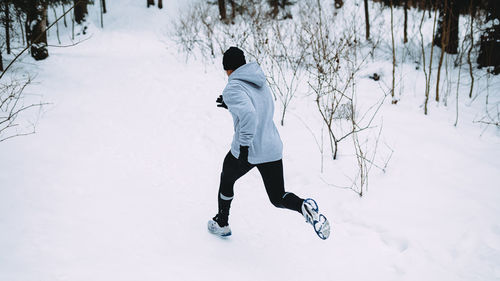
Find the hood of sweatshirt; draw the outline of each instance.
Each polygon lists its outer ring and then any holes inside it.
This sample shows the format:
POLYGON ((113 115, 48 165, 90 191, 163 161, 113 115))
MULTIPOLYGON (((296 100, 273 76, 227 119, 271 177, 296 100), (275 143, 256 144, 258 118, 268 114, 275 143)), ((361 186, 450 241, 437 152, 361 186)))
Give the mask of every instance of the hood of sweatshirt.
POLYGON ((229 77, 228 81, 234 80, 238 80, 252 84, 258 87, 262 87, 266 81, 266 78, 260 66, 255 62, 251 62, 237 68, 229 77))

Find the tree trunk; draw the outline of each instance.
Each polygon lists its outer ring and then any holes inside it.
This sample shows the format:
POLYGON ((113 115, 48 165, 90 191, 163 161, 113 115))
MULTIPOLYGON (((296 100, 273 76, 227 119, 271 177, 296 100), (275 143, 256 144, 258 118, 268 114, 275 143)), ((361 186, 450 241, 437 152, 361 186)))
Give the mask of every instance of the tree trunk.
POLYGON ((440 77, 442 64, 444 58, 445 50, 444 51, 442 47, 440 57, 438 64, 437 76, 436 81, 436 90, 435 101, 439 102, 440 98, 439 93, 440 77))
MULTIPOLYGON (((30 32, 28 20, 27 18, 26 21, 24 23, 25 36, 26 46, 29 46, 30 44, 29 32, 30 32)), ((27 16, 28 18, 28 15, 27 16)))
POLYGON ((231 19, 234 19, 236 16, 236 4, 234 0, 229 0, 231 7, 231 19))
POLYGON ((5 34, 6 46, 7 54, 9 54, 11 53, 10 42, 10 21, 11 21, 10 17, 9 8, 10 8, 8 2, 6 2, 4 3, 4 7, 5 19, 4 17, 5 34))
POLYGON ((364 0, 365 16, 366 34, 366 40, 369 40, 370 34, 370 30, 369 15, 368 4, 368 0, 364 0))
POLYGON ((75 37, 75 33, 74 31, 75 27, 75 23, 74 16, 71 17, 72 27, 72 39, 73 41, 75 37))
POLYGON ((147 5, 148 9, 150 6, 154 6, 155 4, 154 0, 147 0, 147 5))
POLYGON ((85 19, 85 17, 88 13, 87 4, 88 6, 88 0, 74 0, 75 5, 74 10, 74 15, 75 21, 76 23, 81 24, 85 19))
MULTIPOLYGON (((59 44, 61 44, 60 36, 59 31, 58 22, 56 22, 56 33, 59 44)), ((58 17, 56 11, 57 10, 53 7, 52 7, 54 15, 54 19, 57 19, 58 17)))
POLYGON ((279 12, 279 0, 270 0, 269 2, 272 9, 271 10, 271 14, 272 18, 276 18, 278 16, 279 12))
POLYGON ((443 42, 444 33, 446 30, 445 26, 446 18, 445 13, 446 15, 445 9, 442 5, 441 3, 438 9, 439 11, 439 15, 437 25, 437 30, 435 36, 433 40, 435 46, 441 47, 441 43, 443 42))
POLYGON ((406 44, 408 41, 407 31, 408 21, 408 0, 404 0, 404 34, 404 38, 403 42, 406 44))
POLYGON ((448 40, 446 48, 446 52, 452 54, 458 54, 459 37, 458 33, 459 29, 459 11, 460 13, 458 2, 457 0, 451 0, 450 2, 449 9, 448 9, 450 13, 449 17, 448 30, 447 34, 448 36, 448 40))
POLYGON ((64 16, 63 20, 65 28, 66 27, 68 27, 66 19, 66 14, 65 7, 63 4, 62 7, 64 16))
POLYGON ((218 0, 218 6, 220 15, 220 19, 225 22, 226 22, 227 19, 226 14, 226 7, 225 0, 218 0))
POLYGON ((0 71, 4 72, 2 71, 4 71, 3 62, 2 53, 0 48, 0 71))
POLYGON ((22 22, 21 17, 18 13, 16 16, 18 25, 19 25, 21 33, 22 43, 23 47, 25 44, 25 40, 26 38, 24 34, 24 30, 23 21, 22 22))
POLYGON ((103 12, 103 14, 106 14, 107 13, 106 4, 105 0, 101 0, 103 12))
POLYGON ((26 34, 28 38, 28 42, 32 44, 31 47, 31 53, 32 57, 36 60, 42 60, 48 57, 46 27, 47 29, 47 14, 48 4, 47 0, 40 2, 31 12, 27 14, 26 34))
POLYGON ((103 4, 102 0, 100 0, 100 18, 101 28, 104 28, 103 19, 103 13, 104 15, 103 8, 103 4))
POLYGON ((419 32, 421 40, 422 61, 422 68, 424 73, 425 81, 425 97, 424 110, 424 114, 427 115, 428 93, 428 90, 427 92, 428 87, 427 82, 428 84, 428 78, 426 68, 426 57, 424 43, 424 39, 422 31, 422 28, 425 16, 425 9, 422 13, 422 16, 419 27, 419 32))
POLYGON ((443 13, 440 10, 440 20, 442 20, 441 25, 438 29, 438 34, 441 26, 441 34, 435 36, 440 38, 440 42, 441 51, 440 58, 438 64, 436 83, 436 90, 435 101, 439 102, 440 99, 439 92, 440 76, 442 64, 448 41, 449 37, 449 13, 447 12, 449 9, 449 0, 444 0, 444 8, 442 9, 443 13))
MULTIPOLYGON (((429 64, 429 68, 428 79, 426 83, 426 90, 425 109, 425 115, 427 115, 427 106, 429 98, 430 92, 430 83, 432 75, 433 56, 434 44, 434 40, 432 40, 431 47, 430 60, 429 64)), ((435 36, 436 28, 437 9, 435 9, 434 12, 433 29, 432 34, 433 38, 435 36)))
POLYGON ((162 0, 158 0, 158 8, 161 9, 163 8, 163 1, 162 0))
POLYGON ((471 41, 469 51, 468 49, 467 59, 469 67, 469 73, 471 80, 469 95, 469 98, 472 98, 473 89, 474 85, 474 79, 472 63, 471 58, 471 53, 473 49, 474 45, 474 41, 473 26, 474 21, 473 21, 475 14, 475 8, 473 4, 472 0, 469 8, 470 16, 470 39, 471 41))
POLYGON ((444 51, 451 54, 457 54, 458 50, 458 35, 459 13, 459 6, 456 0, 445 0, 440 4, 439 11, 439 15, 437 32, 434 39, 434 44, 442 49, 444 45, 444 51))
POLYGON ((392 84, 391 88, 392 104, 396 104, 397 103, 397 99, 395 97, 395 78, 396 58, 395 50, 394 33, 394 25, 393 6, 393 2, 394 1, 390 0, 391 22, 391 35, 392 55, 392 84))

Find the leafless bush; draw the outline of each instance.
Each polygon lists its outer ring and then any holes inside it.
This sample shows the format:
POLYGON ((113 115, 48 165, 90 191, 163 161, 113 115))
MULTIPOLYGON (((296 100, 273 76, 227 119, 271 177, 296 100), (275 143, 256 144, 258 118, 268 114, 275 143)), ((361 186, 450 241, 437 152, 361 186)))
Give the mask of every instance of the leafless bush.
POLYGON ((238 46, 244 50, 248 58, 259 63, 265 70, 270 87, 275 98, 280 100, 282 113, 281 123, 283 126, 286 111, 297 91, 304 73, 303 65, 306 48, 295 48, 299 42, 296 33, 299 26, 292 21, 272 19, 269 14, 269 8, 265 1, 255 1, 250 5, 246 5, 247 9, 229 24, 219 20, 217 16, 218 10, 214 6, 203 1, 196 4, 185 14, 174 23, 174 32, 173 37, 184 52, 192 54, 194 50, 198 50, 204 59, 212 59, 221 54, 230 46, 238 46))
MULTIPOLYGON (((240 14, 229 24, 217 19, 218 11, 216 7, 201 3, 175 24, 176 32, 174 36, 184 51, 191 53, 198 48, 205 58, 214 58, 223 52, 225 48, 235 45, 243 49, 249 59, 258 62, 265 70, 269 84, 276 100, 280 101, 282 110, 281 121, 283 126, 286 111, 298 91, 302 91, 313 95, 329 139, 332 158, 336 160, 339 143, 345 140, 352 140, 356 169, 357 173, 351 177, 352 184, 349 188, 362 195, 368 185, 368 176, 373 165, 384 170, 387 165, 378 165, 374 159, 376 154, 379 134, 375 142, 371 133, 375 116, 389 93, 385 93, 382 99, 372 105, 358 104, 357 95, 357 75, 380 40, 376 36, 368 44, 373 48, 361 48, 361 41, 358 34, 359 26, 354 10, 350 15, 336 16, 333 10, 334 6, 323 0, 306 0, 297 3, 298 8, 293 20, 278 20, 270 18, 265 1, 248 5, 252 9, 240 14), (344 21, 339 25, 349 28, 341 29, 336 28, 336 22, 344 21)), ((323 145, 318 145, 323 155, 323 145)))
MULTIPOLYGON (((473 122, 485 125, 485 131, 488 127, 492 126, 497 127, 495 128, 500 129, 500 101, 497 96, 491 94, 490 90, 491 84, 491 78, 493 74, 487 72, 485 75, 486 83, 486 87, 485 91, 486 95, 485 100, 485 112, 483 116, 477 120, 473 122)), ((498 88, 498 83, 497 81, 496 85, 498 88)))
POLYGON ((301 46, 307 48, 308 58, 306 66, 309 76, 308 84, 311 93, 315 95, 317 107, 328 132, 333 159, 337 159, 338 146, 340 142, 351 135, 369 127, 371 125, 361 127, 357 122, 356 115, 356 76, 370 54, 362 54, 360 47, 360 39, 357 33, 357 27, 354 16, 346 26, 351 26, 341 31, 335 30, 334 21, 338 20, 332 13, 323 11, 322 2, 318 1, 308 1, 309 10, 301 14, 301 46), (345 116, 346 112, 351 115, 345 116))
POLYGON ((384 159, 377 161, 376 159, 380 140, 383 129, 383 125, 381 124, 377 135, 374 139, 366 138, 364 142, 360 142, 360 134, 352 134, 353 143, 354 145, 357 165, 358 167, 357 172, 351 180, 351 184, 348 188, 352 190, 361 196, 368 190, 369 182, 369 175, 373 167, 375 167, 385 173, 386 169, 394 151, 386 143, 386 147, 390 152, 384 159), (382 164, 376 164, 380 162, 382 164))
MULTIPOLYGON (((337 159, 339 144, 345 140, 352 140, 356 170, 355 174, 349 177, 351 185, 347 187, 362 196, 368 186, 369 172, 374 165, 380 167, 383 165, 376 165, 374 159, 377 151, 381 130, 375 142, 371 133, 376 115, 389 93, 384 93, 383 97, 373 105, 358 104, 357 80, 360 70, 365 64, 370 54, 369 48, 361 48, 361 39, 358 33, 359 28, 355 15, 346 14, 342 17, 332 12, 330 6, 324 6, 321 0, 306 2, 308 9, 303 9, 300 18, 300 46, 307 49, 305 66, 308 74, 308 86, 310 93, 314 95, 317 107, 327 131, 333 161, 337 159), (341 30, 334 28, 339 21, 344 21, 341 25, 348 28, 341 30)), ((376 38, 372 42, 379 42, 376 38)))
POLYGON ((223 23, 219 20, 216 7, 204 1, 201 1, 194 4, 188 9, 182 11, 180 16, 173 23, 173 28, 171 36, 185 54, 189 55, 193 55, 195 50, 200 52, 203 60, 213 58, 222 50, 216 35, 217 30, 223 23))
POLYGON ((188 8, 180 11, 180 16, 173 21, 173 28, 169 35, 175 41, 182 51, 188 55, 193 55, 195 51, 199 51, 203 59, 210 60, 222 54, 231 45, 243 46, 249 44, 248 40, 252 38, 261 38, 262 32, 255 32, 260 28, 267 25, 263 24, 267 14, 266 9, 262 3, 256 0, 249 0, 247 5, 240 7, 240 13, 238 18, 233 19, 231 24, 219 19, 219 12, 217 6, 206 1, 198 1, 188 8))
POLYGON ((27 121, 30 118, 24 118, 28 111, 39 109, 45 104, 43 103, 25 103, 25 98, 24 91, 27 86, 31 84, 32 80, 29 76, 25 79, 12 80, 7 82, 2 82, 0 85, 0 142, 16 137, 29 135, 35 133, 35 122, 27 121))
POLYGON ((289 46, 299 46, 299 38, 295 35, 300 32, 298 25, 290 21, 273 21, 270 32, 273 39, 264 45, 264 49, 267 54, 267 65, 266 70, 268 74, 268 79, 271 89, 276 97, 280 100, 282 109, 281 120, 281 125, 284 125, 285 115, 288 107, 295 95, 301 82, 305 72, 304 64, 307 48, 293 47, 289 46))

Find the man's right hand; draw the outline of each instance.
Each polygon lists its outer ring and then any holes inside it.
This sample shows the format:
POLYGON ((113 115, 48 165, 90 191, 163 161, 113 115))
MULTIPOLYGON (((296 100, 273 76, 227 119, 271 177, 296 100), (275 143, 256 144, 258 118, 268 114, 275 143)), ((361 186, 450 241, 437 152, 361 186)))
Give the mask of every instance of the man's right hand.
POLYGON ((217 107, 221 107, 227 109, 228 109, 227 105, 224 102, 222 95, 221 95, 217 98, 216 102, 217 104, 218 102, 217 107))
POLYGON ((250 163, 248 161, 249 147, 247 146, 240 146, 240 153, 238 158, 238 162, 240 166, 241 167, 245 167, 250 165, 250 163))

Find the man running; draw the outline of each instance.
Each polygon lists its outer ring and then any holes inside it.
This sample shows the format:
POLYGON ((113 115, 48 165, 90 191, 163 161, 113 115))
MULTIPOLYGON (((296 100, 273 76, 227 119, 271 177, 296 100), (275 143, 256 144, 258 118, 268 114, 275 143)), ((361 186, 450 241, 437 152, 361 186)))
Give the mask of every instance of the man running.
POLYGON ((217 100, 219 107, 227 108, 233 117, 234 133, 231 149, 224 159, 218 195, 218 212, 214 218, 208 222, 208 229, 211 233, 221 236, 230 236, 231 232, 228 221, 230 207, 234 194, 234 183, 254 167, 258 169, 262 177, 269 199, 274 206, 296 211, 303 215, 307 222, 311 224, 320 238, 327 239, 330 233, 330 227, 327 218, 319 213, 317 203, 312 199, 302 199, 293 193, 285 192, 283 175, 282 152, 282 143, 277 129, 273 121, 274 105, 271 93, 266 81, 266 77, 258 64, 253 62, 247 64, 243 51, 236 47, 230 47, 223 55, 223 66, 229 78, 223 93, 217 100))

